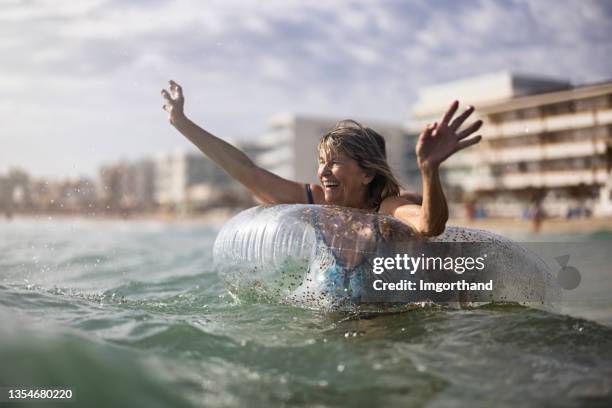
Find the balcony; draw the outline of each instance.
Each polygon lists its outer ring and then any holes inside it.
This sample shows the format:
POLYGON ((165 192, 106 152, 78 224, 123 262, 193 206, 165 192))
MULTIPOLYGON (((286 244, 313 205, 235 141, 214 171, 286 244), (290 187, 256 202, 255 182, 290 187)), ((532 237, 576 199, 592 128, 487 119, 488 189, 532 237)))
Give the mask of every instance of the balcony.
POLYGON ((583 141, 564 143, 555 143, 538 145, 534 145, 526 147, 518 147, 499 149, 492 149, 488 150, 487 154, 482 156, 488 164, 514 163, 539 161, 566 158, 570 159, 580 157, 588 157, 605 153, 606 145, 602 139, 595 141, 583 141))
POLYGON ((502 137, 523 135, 528 133, 535 134, 543 132, 545 129, 543 120, 539 118, 535 119, 516 121, 501 123, 498 127, 498 137, 502 137))
POLYGON ((575 129, 595 126, 595 116, 593 112, 585 112, 581 113, 577 113, 557 115, 544 118, 544 131, 557 131, 571 129, 575 129))
POLYGON ((487 138, 492 138, 513 137, 523 135, 527 133, 536 134, 544 132, 550 132, 591 127, 601 125, 612 124, 612 109, 547 116, 535 119, 520 120, 504 122, 497 124, 491 123, 487 121, 483 127, 483 132, 487 138))
POLYGON ((605 184, 608 177, 605 169, 574 169, 576 170, 543 171, 520 173, 507 173, 495 177, 491 175, 486 171, 468 173, 460 171, 446 171, 444 179, 448 185, 459 186, 465 191, 495 191, 512 190, 530 188, 554 188, 576 186, 581 184, 592 185, 596 184, 601 185, 605 184))
POLYGON ((588 169, 573 169, 575 170, 552 171, 547 171, 520 173, 506 174, 497 177, 494 189, 504 190, 505 189, 519 189, 531 187, 542 188, 554 188, 575 186, 581 184, 591 185, 596 184, 604 184, 607 179, 607 174, 605 169, 598 169, 594 170, 588 169))

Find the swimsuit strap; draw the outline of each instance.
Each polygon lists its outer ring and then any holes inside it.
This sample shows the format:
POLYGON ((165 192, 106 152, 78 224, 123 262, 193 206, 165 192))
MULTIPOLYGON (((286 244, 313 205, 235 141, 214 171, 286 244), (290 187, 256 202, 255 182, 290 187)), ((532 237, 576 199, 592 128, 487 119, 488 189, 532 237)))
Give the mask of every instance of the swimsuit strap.
POLYGON ((305 184, 306 191, 308 200, 308 204, 314 204, 313 194, 312 191, 310 184, 305 184))

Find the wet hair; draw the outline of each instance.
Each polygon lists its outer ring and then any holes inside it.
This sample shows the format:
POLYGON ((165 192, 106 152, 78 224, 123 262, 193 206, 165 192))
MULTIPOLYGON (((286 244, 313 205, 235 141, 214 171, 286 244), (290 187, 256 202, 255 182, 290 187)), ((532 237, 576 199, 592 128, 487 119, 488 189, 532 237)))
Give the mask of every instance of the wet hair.
POLYGON ((385 139, 372 129, 353 120, 344 120, 339 122, 329 131, 323 135, 318 145, 318 151, 332 156, 340 152, 345 154, 357 162, 360 167, 366 171, 374 173, 374 177, 368 186, 369 205, 373 207, 378 206, 386 198, 390 196, 398 196, 400 192, 400 184, 392 172, 387 160, 385 139))

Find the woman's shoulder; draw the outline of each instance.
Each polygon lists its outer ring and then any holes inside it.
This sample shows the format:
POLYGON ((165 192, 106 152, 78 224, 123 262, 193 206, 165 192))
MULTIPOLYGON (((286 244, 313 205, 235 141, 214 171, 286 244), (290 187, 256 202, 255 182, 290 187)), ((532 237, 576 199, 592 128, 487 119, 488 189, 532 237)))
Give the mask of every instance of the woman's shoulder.
POLYGON ((395 204, 406 205, 404 204, 421 205, 422 203, 422 197, 419 195, 402 195, 396 196, 389 196, 383 199, 381 203, 381 207, 386 204, 395 204))
POLYGON ((405 191, 400 193, 399 197, 408 200, 411 204, 422 205, 423 197, 421 193, 405 191))
POLYGON ((396 209, 401 206, 408 205, 417 207, 421 205, 422 200, 412 199, 401 195, 399 196, 390 196, 385 198, 381 203, 379 209, 378 213, 385 215, 393 215, 396 209))

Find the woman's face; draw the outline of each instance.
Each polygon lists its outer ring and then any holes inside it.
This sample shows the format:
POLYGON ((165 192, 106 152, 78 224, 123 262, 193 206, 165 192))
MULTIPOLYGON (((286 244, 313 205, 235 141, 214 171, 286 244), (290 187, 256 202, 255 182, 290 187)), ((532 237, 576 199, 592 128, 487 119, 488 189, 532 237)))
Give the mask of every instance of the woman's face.
POLYGON ((323 188, 325 196, 325 201, 329 204, 357 208, 365 208, 368 202, 367 191, 367 187, 373 178, 365 170, 360 167, 356 161, 342 152, 335 154, 326 155, 322 150, 319 154, 318 178, 323 188))

